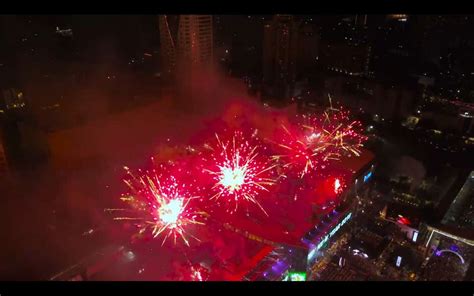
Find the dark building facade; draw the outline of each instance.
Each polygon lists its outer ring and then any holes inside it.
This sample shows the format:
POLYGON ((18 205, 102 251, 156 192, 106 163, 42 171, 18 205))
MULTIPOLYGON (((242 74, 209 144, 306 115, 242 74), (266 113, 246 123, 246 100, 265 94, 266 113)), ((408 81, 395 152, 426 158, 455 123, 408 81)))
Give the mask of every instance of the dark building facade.
POLYGON ((268 22, 264 25, 263 56, 263 79, 264 95, 279 99, 285 99, 291 96, 295 84, 296 76, 296 64, 298 32, 298 26, 293 16, 287 15, 275 15, 272 21, 268 22))

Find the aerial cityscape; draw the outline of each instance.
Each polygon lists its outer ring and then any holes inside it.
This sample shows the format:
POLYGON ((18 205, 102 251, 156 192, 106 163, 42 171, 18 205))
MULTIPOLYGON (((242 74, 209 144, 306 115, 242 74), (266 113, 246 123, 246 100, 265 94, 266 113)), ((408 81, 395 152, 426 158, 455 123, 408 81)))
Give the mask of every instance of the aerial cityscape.
POLYGON ((2 242, 0 281, 412 281, 474 281, 474 177, 474 15, 358 14, 348 15, 149 15, 0 15, 0 207, 2 242))

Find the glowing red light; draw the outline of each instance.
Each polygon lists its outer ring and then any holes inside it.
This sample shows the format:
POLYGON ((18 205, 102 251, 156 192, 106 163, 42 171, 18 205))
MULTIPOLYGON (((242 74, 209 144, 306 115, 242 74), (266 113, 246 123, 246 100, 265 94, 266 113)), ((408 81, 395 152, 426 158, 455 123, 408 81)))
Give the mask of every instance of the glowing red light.
MULTIPOLYGON (((322 115, 296 116, 290 119, 287 114, 275 116, 257 115, 244 109, 238 108, 214 122, 198 136, 186 144, 193 145, 180 152, 175 146, 159 154, 160 163, 168 165, 173 168, 169 171, 154 166, 151 170, 134 175, 126 168, 128 175, 125 181, 130 190, 121 199, 131 205, 131 209, 111 209, 121 211, 127 215, 116 219, 134 221, 140 234, 150 229, 153 237, 163 236, 163 244, 169 237, 180 238, 189 246, 188 237, 192 237, 194 229, 190 224, 203 224, 202 216, 217 215, 220 208, 225 209, 226 213, 234 213, 238 207, 247 204, 253 207, 257 206, 268 215, 264 208, 271 208, 271 204, 281 202, 278 206, 289 204, 301 198, 323 206, 334 206, 348 183, 348 170, 330 164, 348 156, 358 157, 365 137, 361 133, 361 122, 350 120, 347 112, 330 107, 322 115), (289 190, 288 201, 284 198, 277 200, 280 191, 289 190)), ((193 280, 206 280, 205 271, 195 267, 187 276, 192 276, 193 280)), ((399 217, 398 222, 407 225, 411 223, 407 218, 399 217)), ((247 217, 255 213, 247 209, 247 217)))
POLYGON ((410 225, 411 223, 411 221, 407 218, 400 215, 399 216, 399 217, 397 221, 399 223, 405 225, 410 225))

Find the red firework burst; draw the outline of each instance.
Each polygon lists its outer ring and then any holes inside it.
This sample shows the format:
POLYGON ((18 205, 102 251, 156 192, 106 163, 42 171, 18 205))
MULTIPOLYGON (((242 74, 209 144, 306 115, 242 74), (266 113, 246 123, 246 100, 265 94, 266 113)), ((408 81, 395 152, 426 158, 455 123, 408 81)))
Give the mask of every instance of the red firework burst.
POLYGON ((359 157, 362 143, 366 138, 361 133, 362 129, 359 121, 350 121, 348 112, 334 109, 330 109, 321 116, 310 115, 298 117, 295 125, 288 126, 282 125, 280 134, 277 141, 277 149, 282 153, 273 157, 281 159, 285 162, 284 166, 296 169, 301 178, 311 171, 326 168, 330 160, 338 160, 340 156, 346 153, 351 153, 359 157))
POLYGON ((204 217, 207 213, 195 211, 189 205, 190 201, 199 197, 191 195, 187 189, 186 185, 178 182, 175 177, 171 175, 166 178, 156 173, 156 171, 146 173, 138 177, 131 173, 129 169, 125 167, 128 177, 124 181, 130 189, 130 192, 122 196, 122 200, 130 204, 133 209, 107 209, 110 211, 123 211, 135 214, 128 216, 114 218, 117 220, 128 220, 135 221, 141 235, 149 228, 154 238, 162 234, 164 236, 162 244, 172 235, 175 244, 178 237, 182 239, 185 244, 189 246, 188 236, 193 238, 199 241, 200 240, 185 231, 186 226, 193 224, 205 224, 198 219, 204 217))
POLYGON ((268 187, 272 185, 277 181, 272 176, 272 169, 276 166, 269 163, 259 152, 265 149, 257 144, 253 145, 248 142, 244 137, 242 132, 235 132, 231 140, 222 141, 216 133, 216 142, 205 146, 210 149, 211 154, 207 160, 207 164, 204 170, 212 176, 214 183, 212 188, 215 192, 211 199, 219 200, 223 197, 229 202, 233 202, 234 208, 231 213, 237 210, 239 204, 244 201, 252 202, 258 206, 266 214, 267 214, 258 201, 257 196, 264 191, 268 191, 268 187))

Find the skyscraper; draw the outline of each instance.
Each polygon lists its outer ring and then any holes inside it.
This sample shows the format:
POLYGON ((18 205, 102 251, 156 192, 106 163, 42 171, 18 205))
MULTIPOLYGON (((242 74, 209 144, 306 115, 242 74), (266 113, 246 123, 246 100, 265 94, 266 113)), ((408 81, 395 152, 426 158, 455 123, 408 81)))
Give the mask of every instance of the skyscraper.
POLYGON ((162 68, 162 72, 164 76, 170 76, 173 74, 176 63, 176 48, 174 39, 170 29, 170 26, 168 22, 168 16, 164 15, 160 15, 158 18, 159 20, 159 26, 161 49, 161 56, 160 56, 162 68))
POLYGON ((177 21, 177 30, 174 30, 173 21, 169 16, 159 15, 159 24, 161 48, 161 54, 162 72, 168 75, 172 75, 178 67, 181 71, 178 79, 183 80, 185 73, 190 74, 192 69, 201 69, 212 65, 213 59, 213 36, 212 15, 179 15, 177 21))
POLYGON ((182 62, 186 64, 191 63, 192 66, 201 65, 199 66, 212 65, 213 55, 213 36, 212 15, 180 15, 179 21, 177 45, 179 62, 182 62))
POLYGON ((264 93, 272 97, 281 99, 288 98, 292 93, 294 87, 296 76, 297 37, 298 33, 298 28, 297 24, 294 20, 293 16, 287 15, 276 15, 271 22, 266 23, 264 26, 263 63, 263 75, 264 93))
POLYGON ((299 29, 298 41, 297 60, 296 68, 297 72, 296 79, 299 80, 307 77, 310 72, 314 67, 316 63, 319 59, 319 31, 311 24, 307 23, 303 23, 299 29))
POLYGON ((366 25, 367 21, 365 16, 356 16, 353 18, 346 18, 323 29, 324 38, 321 42, 321 55, 320 53, 321 64, 326 66, 328 70, 352 76, 370 76, 371 65, 372 47, 369 37, 369 31, 366 25))

